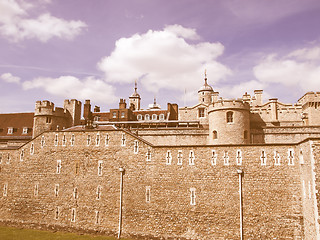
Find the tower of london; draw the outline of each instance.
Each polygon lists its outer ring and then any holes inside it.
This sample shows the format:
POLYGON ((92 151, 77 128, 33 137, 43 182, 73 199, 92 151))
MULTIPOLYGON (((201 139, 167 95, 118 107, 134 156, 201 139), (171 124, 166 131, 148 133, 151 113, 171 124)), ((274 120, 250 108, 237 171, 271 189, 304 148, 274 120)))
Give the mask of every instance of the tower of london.
POLYGON ((194 106, 180 107, 175 103, 168 103, 164 109, 155 101, 143 110, 137 83, 131 96, 119 100, 119 107, 103 112, 99 106, 92 107, 89 99, 83 103, 75 99, 65 100, 62 107, 56 107, 54 103, 46 100, 36 102, 34 112, 0 114, 0 214, 0 221, 8 225, 90 232, 94 231, 110 235, 130 237, 140 239, 320 239, 319 217, 320 159, 320 92, 307 92, 293 104, 282 103, 276 97, 265 101, 263 97, 263 90, 255 90, 253 95, 246 93, 238 99, 225 99, 209 83, 206 75, 198 91, 198 103, 194 106))

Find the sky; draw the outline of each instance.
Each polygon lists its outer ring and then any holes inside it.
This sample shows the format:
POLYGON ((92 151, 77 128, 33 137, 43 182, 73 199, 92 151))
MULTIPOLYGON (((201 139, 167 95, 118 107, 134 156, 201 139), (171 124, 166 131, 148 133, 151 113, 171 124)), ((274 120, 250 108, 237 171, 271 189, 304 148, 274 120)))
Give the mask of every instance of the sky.
POLYGON ((177 103, 180 107, 196 105, 197 101, 197 91, 204 83, 204 74, 206 69, 209 84, 225 99, 240 98, 246 92, 252 95, 255 89, 264 89, 264 101, 276 97, 283 103, 294 103, 308 91, 320 91, 320 1, 315 0, 160 0, 0 0, 0 113, 19 112, 33 112, 36 100, 48 100, 54 102, 56 106, 62 106, 65 99, 91 100, 92 106, 97 105, 104 111, 117 107, 120 98, 128 98, 133 92, 135 80, 137 82, 142 108, 147 108, 155 99, 165 109, 168 102, 177 103))

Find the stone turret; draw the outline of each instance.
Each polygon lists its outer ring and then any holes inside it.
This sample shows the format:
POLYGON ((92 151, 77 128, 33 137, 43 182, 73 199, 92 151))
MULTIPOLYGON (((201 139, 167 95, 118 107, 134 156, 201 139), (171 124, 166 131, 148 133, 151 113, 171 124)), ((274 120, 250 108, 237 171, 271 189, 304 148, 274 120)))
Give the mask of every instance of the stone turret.
POLYGON ((137 81, 135 81, 135 85, 134 92, 129 98, 129 107, 133 110, 140 110, 140 106, 141 98, 137 91, 137 81))
POLYGON ((242 100, 224 100, 220 99, 209 107, 208 113, 209 119, 209 135, 208 144, 246 144, 250 143, 250 105, 242 100))
POLYGON ((210 105, 208 104, 212 103, 213 99, 212 100, 214 92, 212 87, 207 83, 207 77, 205 72, 205 82, 203 86, 198 90, 198 95, 199 103, 203 103, 207 105, 210 105))
POLYGON ((77 99, 73 99, 69 100, 67 98, 64 102, 64 108, 65 112, 70 114, 70 125, 73 126, 80 125, 81 115, 81 102, 76 100, 77 99))

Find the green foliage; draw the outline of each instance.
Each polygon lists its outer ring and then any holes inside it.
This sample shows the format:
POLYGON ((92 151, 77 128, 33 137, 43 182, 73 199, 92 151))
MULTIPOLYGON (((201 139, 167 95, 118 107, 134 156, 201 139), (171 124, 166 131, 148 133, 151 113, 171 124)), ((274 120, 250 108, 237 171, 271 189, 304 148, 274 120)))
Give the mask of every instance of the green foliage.
POLYGON ((75 233, 57 232, 44 231, 40 230, 26 229, 21 229, 17 228, 7 227, 0 226, 0 239, 3 240, 114 240, 117 238, 111 237, 102 236, 84 235, 80 235, 75 233))

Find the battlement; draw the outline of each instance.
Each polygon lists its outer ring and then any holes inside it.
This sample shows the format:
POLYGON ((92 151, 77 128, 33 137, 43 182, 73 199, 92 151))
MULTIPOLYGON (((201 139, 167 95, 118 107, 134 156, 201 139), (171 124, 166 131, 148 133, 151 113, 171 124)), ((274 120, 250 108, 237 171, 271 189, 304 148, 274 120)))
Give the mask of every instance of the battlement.
POLYGON ((303 106, 307 104, 307 103, 320 102, 320 92, 308 92, 298 100, 298 103, 302 105, 303 106))
POLYGON ((72 104, 77 105, 81 105, 81 101, 79 101, 75 99, 70 99, 72 100, 66 99, 64 101, 64 106, 69 105, 74 105, 72 104))
POLYGON ((37 101, 35 105, 35 116, 40 115, 53 115, 54 109, 54 103, 51 102, 47 100, 43 100, 45 101, 37 101))
POLYGON ((232 109, 245 110, 249 111, 250 109, 250 105, 246 102, 245 102, 241 99, 234 99, 228 100, 222 99, 218 99, 214 104, 209 107, 209 113, 210 111, 225 110, 232 109))

